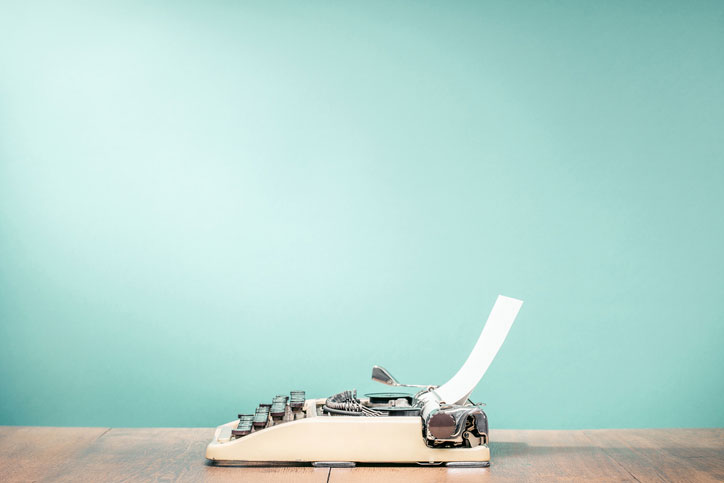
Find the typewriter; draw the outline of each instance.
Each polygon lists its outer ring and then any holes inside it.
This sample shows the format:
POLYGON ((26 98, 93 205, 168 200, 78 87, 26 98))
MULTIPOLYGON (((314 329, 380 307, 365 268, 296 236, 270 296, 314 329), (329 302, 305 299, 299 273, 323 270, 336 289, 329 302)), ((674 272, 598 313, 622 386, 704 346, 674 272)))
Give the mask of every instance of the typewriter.
POLYGON ((442 386, 401 384, 383 366, 372 367, 372 379, 389 386, 404 388, 410 392, 382 392, 358 396, 355 390, 346 390, 325 398, 307 398, 305 391, 295 390, 260 404, 254 411, 238 415, 237 419, 217 427, 212 440, 207 447, 206 458, 217 464, 282 463, 311 463, 315 466, 332 467, 353 466, 357 463, 415 463, 423 465, 472 466, 488 466, 490 461, 488 419, 480 404, 472 403, 470 396, 502 345, 522 305, 522 301, 500 295, 497 300, 471 353, 457 373, 442 386))

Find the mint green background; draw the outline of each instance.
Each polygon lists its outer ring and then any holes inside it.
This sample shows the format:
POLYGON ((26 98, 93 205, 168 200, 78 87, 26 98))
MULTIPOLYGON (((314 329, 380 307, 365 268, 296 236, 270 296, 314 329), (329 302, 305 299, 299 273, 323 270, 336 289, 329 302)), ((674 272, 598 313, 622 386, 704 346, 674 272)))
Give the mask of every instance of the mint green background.
POLYGON ((455 372, 469 352, 498 293, 526 300, 509 338, 473 397, 486 402, 492 427, 537 428, 723 426, 724 364, 724 194, 724 2, 536 2, 237 3, 233 2, 2 3, 0 19, 0 425, 213 426, 278 394, 298 387, 317 397, 355 387, 361 392, 384 388, 369 381, 370 367, 377 362, 411 383, 441 383, 455 372))

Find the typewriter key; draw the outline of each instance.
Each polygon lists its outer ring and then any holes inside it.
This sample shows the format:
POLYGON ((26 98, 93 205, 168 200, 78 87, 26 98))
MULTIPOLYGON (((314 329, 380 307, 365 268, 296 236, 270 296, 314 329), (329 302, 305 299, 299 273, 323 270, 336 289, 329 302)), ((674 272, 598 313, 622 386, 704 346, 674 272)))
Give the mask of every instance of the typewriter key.
POLYGON ((256 428, 261 428, 265 427, 268 421, 269 413, 269 407, 260 405, 261 406, 257 408, 254 416, 253 425, 256 428))
POLYGON ((272 404, 270 409, 270 413, 274 421, 278 421, 283 418, 286 410, 286 403, 280 402, 276 402, 272 404))
POLYGON ((254 415, 239 415, 240 420, 238 425, 236 429, 232 429, 232 435, 237 436, 244 436, 250 433, 252 429, 252 424, 254 415))
POLYGON ((305 391, 291 391, 290 405, 293 410, 300 410, 303 408, 305 400, 305 391))

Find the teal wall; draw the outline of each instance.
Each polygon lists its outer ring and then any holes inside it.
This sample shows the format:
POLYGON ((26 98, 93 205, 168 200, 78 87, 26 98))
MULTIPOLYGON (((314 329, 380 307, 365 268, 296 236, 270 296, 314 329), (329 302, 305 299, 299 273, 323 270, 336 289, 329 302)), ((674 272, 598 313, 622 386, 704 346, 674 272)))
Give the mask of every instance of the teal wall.
POLYGON ((526 300, 509 338, 473 397, 486 402, 493 427, 538 428, 724 426, 724 255, 724 2, 541 2, 390 2, 282 2, 2 3, 0 19, 0 425, 210 426, 220 424, 278 393, 298 388, 321 397, 344 389, 373 390, 368 371, 377 362, 412 383, 443 383, 466 358, 498 293, 526 300))

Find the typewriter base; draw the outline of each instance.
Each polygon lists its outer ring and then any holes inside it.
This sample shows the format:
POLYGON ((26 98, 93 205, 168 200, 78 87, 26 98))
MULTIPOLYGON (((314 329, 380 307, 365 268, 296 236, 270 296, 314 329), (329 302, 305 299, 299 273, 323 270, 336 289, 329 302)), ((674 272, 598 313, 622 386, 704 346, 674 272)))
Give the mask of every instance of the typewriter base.
POLYGON ((346 416, 331 417, 316 417, 288 422, 257 431, 241 438, 228 440, 224 435, 239 422, 233 421, 218 427, 206 451, 206 458, 219 463, 286 462, 346 462, 369 463, 439 463, 456 462, 472 464, 490 462, 489 447, 485 444, 469 448, 429 448, 423 441, 421 421, 419 417, 381 417, 377 418, 346 416))

